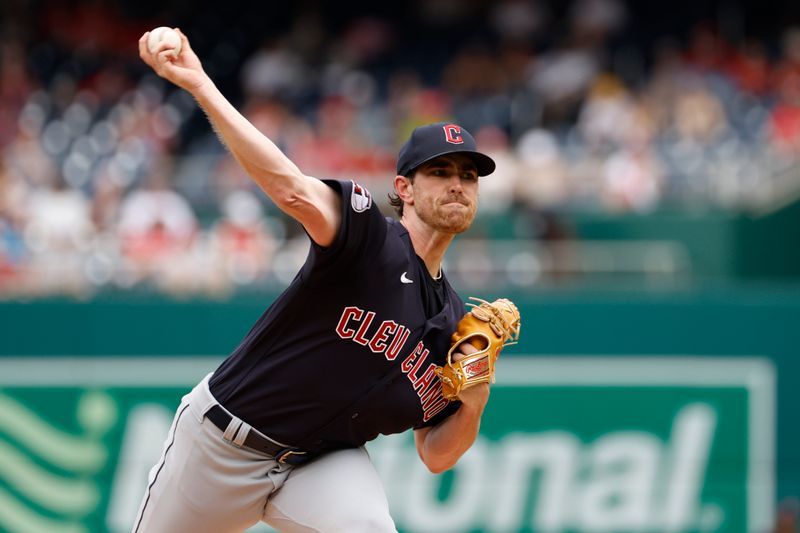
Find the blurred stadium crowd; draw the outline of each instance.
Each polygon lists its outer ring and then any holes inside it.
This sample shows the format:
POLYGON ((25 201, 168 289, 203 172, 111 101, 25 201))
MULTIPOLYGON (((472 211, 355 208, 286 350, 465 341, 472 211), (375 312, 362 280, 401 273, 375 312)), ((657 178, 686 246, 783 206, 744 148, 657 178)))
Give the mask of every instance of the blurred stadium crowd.
MULTIPOLYGON (((157 10, 141 2, 9 0, 0 11, 0 297, 63 294, 90 296, 99 290, 138 287, 181 293, 227 294, 232 290, 288 282, 305 256, 306 244, 299 228, 289 222, 264 199, 221 146, 192 99, 149 73, 139 60, 135 45, 142 32, 157 25, 179 25, 188 36, 209 73, 246 116, 311 176, 357 179, 382 200, 390 189, 396 151, 413 127, 430 121, 453 120, 467 127, 498 163, 497 173, 482 181, 480 221, 526 211, 549 223, 534 231, 510 227, 513 238, 563 239, 558 219, 573 211, 648 213, 660 209, 744 209, 764 199, 777 180, 797 179, 800 160, 800 28, 774 14, 775 26, 756 35, 747 33, 744 8, 708 12, 682 21, 684 32, 647 35, 646 17, 670 16, 668 7, 645 9, 617 0, 420 1, 364 11, 357 1, 351 8, 307 2, 293 8, 235 3, 208 11, 185 2, 167 2, 157 10)), ((538 278, 522 276, 520 284, 533 284, 538 278)))

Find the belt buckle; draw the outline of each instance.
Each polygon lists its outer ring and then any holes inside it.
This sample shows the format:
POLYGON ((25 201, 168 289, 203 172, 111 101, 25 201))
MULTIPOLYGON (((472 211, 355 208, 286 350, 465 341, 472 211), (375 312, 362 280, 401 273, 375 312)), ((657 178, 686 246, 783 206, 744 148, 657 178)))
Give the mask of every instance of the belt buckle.
POLYGON ((276 457, 277 461, 282 464, 293 464, 286 460, 289 459, 294 455, 300 456, 308 454, 305 451, 289 449, 285 449, 279 453, 276 457))

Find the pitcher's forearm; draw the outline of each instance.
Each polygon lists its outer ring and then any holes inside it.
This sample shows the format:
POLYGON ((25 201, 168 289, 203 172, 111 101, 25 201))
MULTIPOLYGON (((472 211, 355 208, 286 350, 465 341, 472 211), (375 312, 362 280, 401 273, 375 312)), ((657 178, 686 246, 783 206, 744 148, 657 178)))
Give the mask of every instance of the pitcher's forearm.
POLYGON ((432 472, 439 473, 451 468, 472 445, 478 435, 483 406, 468 406, 462 404, 458 411, 443 422, 427 431, 419 451, 420 458, 432 472))
POLYGON ((222 141, 245 170, 272 199, 280 205, 286 197, 295 193, 300 184, 296 178, 303 176, 299 169, 279 148, 240 113, 222 94, 210 78, 206 77, 202 84, 191 92, 208 117, 214 129, 222 141))

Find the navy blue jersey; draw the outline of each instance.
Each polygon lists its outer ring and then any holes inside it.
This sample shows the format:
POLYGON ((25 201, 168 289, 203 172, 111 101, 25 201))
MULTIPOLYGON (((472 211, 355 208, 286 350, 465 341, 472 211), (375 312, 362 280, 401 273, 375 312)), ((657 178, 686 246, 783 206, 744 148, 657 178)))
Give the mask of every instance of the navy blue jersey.
POLYGON ((382 215, 366 189, 350 181, 324 181, 342 196, 342 224, 332 246, 324 248, 312 243, 306 262, 290 285, 263 314, 234 352, 221 364, 210 380, 211 391, 222 405, 254 427, 281 442, 313 451, 359 446, 377 436, 433 425, 453 413, 460 404, 444 400, 434 369, 445 362, 452 332, 465 311, 464 303, 445 279, 433 280, 413 248, 407 231, 400 223, 382 215))

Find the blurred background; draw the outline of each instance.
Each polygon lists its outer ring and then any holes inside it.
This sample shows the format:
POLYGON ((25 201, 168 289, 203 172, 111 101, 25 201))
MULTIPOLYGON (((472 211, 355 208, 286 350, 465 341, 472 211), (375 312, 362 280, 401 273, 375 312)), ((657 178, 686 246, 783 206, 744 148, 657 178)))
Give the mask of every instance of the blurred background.
POLYGON ((481 181, 480 214, 472 229, 455 240, 445 264, 449 280, 462 295, 513 298, 523 313, 522 343, 508 351, 508 388, 500 379, 480 442, 462 470, 432 479, 392 468, 414 445, 395 439, 376 444, 374 456, 391 492, 431 496, 393 511, 402 531, 798 531, 800 481, 800 4, 786 1, 422 0, 399 2, 191 2, 184 0, 3 0, 0 4, 0 531, 126 531, 180 395, 227 354, 303 263, 309 244, 303 230, 274 207, 228 155, 191 97, 156 77, 138 58, 137 40, 148 28, 180 26, 222 92, 308 175, 356 180, 368 188, 387 214, 396 153, 414 126, 449 120, 465 126, 497 163, 497 172, 481 181), (454 503, 471 474, 488 493, 474 493, 481 503, 511 489, 516 507, 471 515, 454 503), (484 474, 491 463, 523 465, 524 476, 484 474), (72 460, 59 450, 73 445, 72 460))

